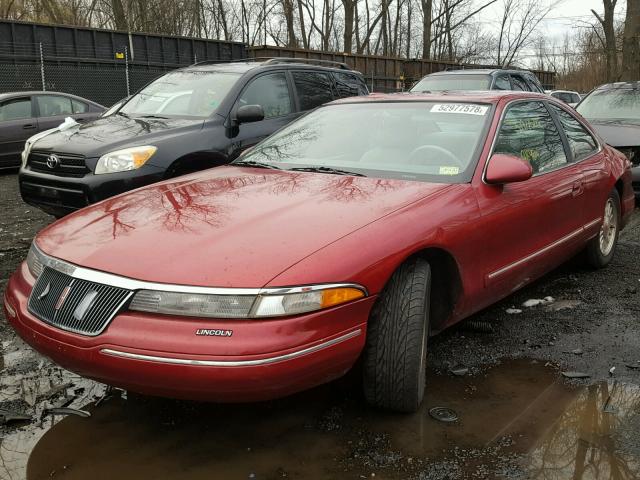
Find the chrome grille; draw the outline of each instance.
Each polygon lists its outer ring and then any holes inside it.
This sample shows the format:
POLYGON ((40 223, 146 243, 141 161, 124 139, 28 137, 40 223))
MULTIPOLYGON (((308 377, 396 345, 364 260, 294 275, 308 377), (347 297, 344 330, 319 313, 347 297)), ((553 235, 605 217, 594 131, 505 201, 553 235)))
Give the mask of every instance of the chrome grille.
POLYGON ((32 170, 49 173, 54 175, 74 177, 81 177, 90 171, 86 165, 85 157, 81 155, 77 155, 48 152, 31 152, 28 158, 28 164, 32 170), (55 155, 59 159, 59 164, 52 168, 47 164, 47 160, 51 155, 55 155))
POLYGON ((93 336, 100 334, 132 295, 132 291, 75 278, 46 266, 35 284, 29 299, 28 308, 31 313, 44 322, 61 329, 84 335, 93 336))

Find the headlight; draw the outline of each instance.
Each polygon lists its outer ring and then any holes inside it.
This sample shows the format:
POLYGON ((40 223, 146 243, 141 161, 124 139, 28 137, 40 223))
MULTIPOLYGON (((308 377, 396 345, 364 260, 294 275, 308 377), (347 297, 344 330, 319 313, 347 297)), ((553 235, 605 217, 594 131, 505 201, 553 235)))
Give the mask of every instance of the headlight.
POLYGON ((153 155, 157 149, 155 146, 147 146, 133 147, 108 153, 99 158, 94 174, 103 174, 127 171, 137 169, 143 166, 153 155))
POLYGON ((37 280, 44 268, 42 254, 38 250, 34 243, 32 243, 26 259, 27 266, 32 276, 37 280))
POLYGON ((293 315, 315 311, 349 302, 366 296, 365 290, 358 286, 313 286, 282 289, 282 294, 272 294, 267 292, 256 295, 232 295, 198 294, 145 290, 138 291, 130 304, 130 309, 140 311, 173 315, 220 318, 261 318, 293 315))

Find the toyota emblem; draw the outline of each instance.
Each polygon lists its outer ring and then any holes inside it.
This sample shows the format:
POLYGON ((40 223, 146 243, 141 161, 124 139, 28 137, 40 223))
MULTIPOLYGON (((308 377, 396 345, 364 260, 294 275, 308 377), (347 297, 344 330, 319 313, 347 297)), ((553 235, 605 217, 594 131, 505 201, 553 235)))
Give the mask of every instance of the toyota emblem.
POLYGON ((60 164, 60 160, 58 156, 54 154, 52 154, 47 157, 46 163, 49 169, 56 169, 60 164))

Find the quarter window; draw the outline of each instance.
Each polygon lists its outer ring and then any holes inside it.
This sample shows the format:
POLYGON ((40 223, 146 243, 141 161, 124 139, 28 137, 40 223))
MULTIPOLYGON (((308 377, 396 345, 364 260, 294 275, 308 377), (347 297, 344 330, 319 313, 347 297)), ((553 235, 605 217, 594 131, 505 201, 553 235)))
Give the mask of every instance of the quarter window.
POLYGON ((291 100, 285 73, 275 73, 261 76, 252 81, 244 91, 239 99, 239 105, 261 105, 264 111, 265 118, 272 118, 287 115, 292 112, 291 100))
POLYGON ((511 90, 511 86, 508 75, 500 75, 496 77, 494 88, 494 89, 499 90, 511 90))
POLYGON ((336 86, 339 98, 362 95, 367 95, 368 91, 363 81, 355 75, 339 72, 335 72, 334 75, 336 82, 336 86))
POLYGON ((596 152, 598 148, 597 143, 592 136, 581 123, 566 111, 554 105, 551 105, 552 110, 557 114, 560 120, 562 127, 566 134, 572 153, 574 161, 579 161, 596 152))
POLYGON ((69 98, 60 96, 50 95, 45 96, 38 96, 37 101, 40 117, 47 117, 65 115, 71 115, 73 112, 71 101, 69 98))
POLYGON ((300 104, 300 109, 303 111, 313 109, 325 103, 332 101, 333 97, 331 80, 328 74, 320 72, 314 72, 293 72, 293 77, 295 86, 300 104))
POLYGON ((71 100, 72 104, 73 112, 75 114, 86 113, 89 109, 88 105, 86 103, 78 101, 78 100, 73 99, 71 100))
POLYGON ((31 105, 31 101, 29 97, 24 97, 22 98, 12 99, 0 104, 0 121, 5 121, 25 119, 32 117, 31 105))
POLYGON ((520 102, 509 108, 504 118, 496 143, 495 152, 519 156, 531 164, 534 174, 547 172, 566 165, 568 162, 560 135, 551 116, 543 103, 539 102, 520 102))
POLYGON ((513 90, 522 91, 528 91, 530 90, 526 83, 522 77, 518 75, 511 75, 511 79, 513 87, 513 90))

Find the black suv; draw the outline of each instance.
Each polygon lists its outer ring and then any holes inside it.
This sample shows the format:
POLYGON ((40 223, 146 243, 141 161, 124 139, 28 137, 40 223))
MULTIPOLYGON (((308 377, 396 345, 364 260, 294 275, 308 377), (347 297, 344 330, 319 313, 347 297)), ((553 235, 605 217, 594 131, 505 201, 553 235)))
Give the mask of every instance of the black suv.
POLYGON ((422 92, 433 92, 449 90, 506 90, 527 91, 539 93, 545 93, 540 81, 533 73, 523 70, 489 69, 469 69, 465 70, 452 70, 433 73, 424 77, 412 87, 410 91, 415 93, 422 92))
POLYGON ((183 174, 228 163, 247 149, 307 111, 338 98, 369 94, 362 75, 339 63, 278 58, 273 59, 224 63, 204 63, 173 71, 157 79, 128 99, 118 108, 98 120, 63 131, 52 133, 36 141, 23 156, 26 160, 20 170, 19 179, 21 195, 26 202, 58 217, 95 202, 138 187, 183 174))

